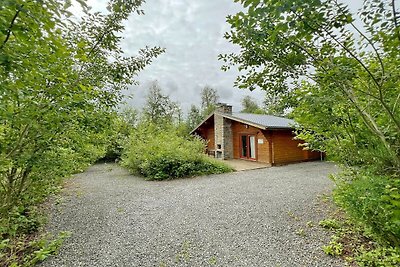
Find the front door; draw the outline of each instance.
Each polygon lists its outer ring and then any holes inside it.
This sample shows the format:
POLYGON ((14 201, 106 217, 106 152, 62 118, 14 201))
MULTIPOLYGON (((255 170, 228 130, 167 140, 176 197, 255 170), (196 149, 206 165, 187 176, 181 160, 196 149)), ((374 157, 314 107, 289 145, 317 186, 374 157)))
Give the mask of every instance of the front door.
POLYGON ((242 158, 256 160, 256 139, 255 135, 241 135, 240 142, 241 153, 240 157, 242 158))

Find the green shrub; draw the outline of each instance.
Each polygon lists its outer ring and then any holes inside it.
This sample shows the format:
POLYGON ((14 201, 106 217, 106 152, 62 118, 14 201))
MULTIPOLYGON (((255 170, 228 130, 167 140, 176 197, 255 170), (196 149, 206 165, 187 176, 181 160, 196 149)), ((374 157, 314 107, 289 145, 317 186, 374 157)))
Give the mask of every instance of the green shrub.
POLYGON ((400 266, 400 248, 389 245, 382 242, 380 243, 376 242, 376 236, 372 236, 370 232, 365 232, 365 225, 353 219, 349 218, 347 214, 340 210, 336 210, 335 213, 336 219, 332 220, 330 219, 322 221, 325 226, 332 225, 338 226, 338 228, 328 227, 328 228, 333 234, 328 245, 322 247, 323 251, 328 255, 335 256, 340 256, 347 262, 346 266, 375 267, 389 267, 400 266), (337 222, 332 224, 332 221, 337 222))
POLYGON ((40 226, 44 223, 44 217, 39 213, 35 207, 30 207, 16 206, 9 212, 8 216, 2 216, 0 219, 0 238, 5 239, 12 238, 18 235, 24 235, 31 234, 37 231, 40 226))
POLYGON ((383 244, 388 244, 394 246, 400 246, 400 180, 389 176, 370 174, 363 171, 358 173, 346 173, 336 176, 336 182, 338 187, 335 191, 335 199, 338 204, 345 209, 354 220, 360 223, 364 226, 366 232, 368 232, 378 241, 383 244))
POLYGON ((328 229, 338 229, 340 228, 340 224, 337 220, 333 219, 327 219, 320 221, 319 224, 321 227, 328 229))
POLYGON ((111 124, 110 126, 110 130, 107 136, 107 142, 106 151, 101 161, 120 161, 122 154, 124 145, 129 137, 131 131, 134 129, 137 122, 137 111, 130 107, 126 107, 120 112, 116 112, 110 119, 111 124))
POLYGON ((328 255, 334 256, 338 256, 342 255, 343 251, 343 244, 337 241, 340 239, 336 236, 333 236, 332 239, 328 245, 322 247, 323 251, 328 255))
POLYGON ((48 235, 39 235, 29 236, 21 235, 16 238, 10 239, 4 239, 0 241, 0 266, 26 267, 30 267, 44 260, 48 257, 55 254, 58 250, 62 244, 64 240, 70 236, 70 232, 60 232, 58 236, 48 235))
POLYGON ((362 251, 356 258, 357 263, 362 267, 387 267, 400 266, 400 249, 391 247, 387 248, 382 247, 369 251, 362 251))
POLYGON ((142 175, 148 179, 153 180, 160 180, 206 174, 221 173, 232 171, 232 169, 221 162, 207 157, 204 153, 205 145, 204 141, 199 138, 188 136, 182 136, 172 125, 165 125, 162 127, 150 124, 146 125, 142 125, 135 131, 131 134, 129 143, 124 152, 123 161, 123 165, 134 173, 142 175))

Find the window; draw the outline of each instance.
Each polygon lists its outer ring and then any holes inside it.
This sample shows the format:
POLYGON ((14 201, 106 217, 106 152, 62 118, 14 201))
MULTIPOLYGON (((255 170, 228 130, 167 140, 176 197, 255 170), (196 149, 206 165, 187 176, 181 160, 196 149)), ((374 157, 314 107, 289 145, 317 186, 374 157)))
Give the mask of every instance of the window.
POLYGON ((240 140, 240 157, 243 158, 256 160, 256 139, 255 135, 241 135, 240 140))

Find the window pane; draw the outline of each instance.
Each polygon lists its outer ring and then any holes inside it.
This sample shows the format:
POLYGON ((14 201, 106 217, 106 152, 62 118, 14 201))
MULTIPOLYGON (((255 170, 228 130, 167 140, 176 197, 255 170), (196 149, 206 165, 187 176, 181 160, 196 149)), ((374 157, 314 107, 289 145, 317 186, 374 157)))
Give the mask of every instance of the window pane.
POLYGON ((247 136, 241 136, 241 145, 242 143, 241 150, 241 156, 243 157, 247 157, 247 136))
POLYGON ((249 150, 250 158, 251 158, 255 159, 256 157, 255 153, 256 149, 255 144, 255 136, 250 136, 249 139, 250 145, 249 150))

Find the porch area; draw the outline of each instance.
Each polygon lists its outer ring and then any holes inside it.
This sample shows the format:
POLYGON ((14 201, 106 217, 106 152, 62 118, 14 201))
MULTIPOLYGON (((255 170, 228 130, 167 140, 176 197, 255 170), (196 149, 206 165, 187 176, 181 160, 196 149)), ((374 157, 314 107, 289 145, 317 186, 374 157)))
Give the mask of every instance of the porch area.
POLYGON ((264 163, 246 160, 238 159, 228 159, 226 160, 222 161, 233 168, 237 171, 241 171, 257 169, 266 168, 271 167, 271 164, 264 163))

